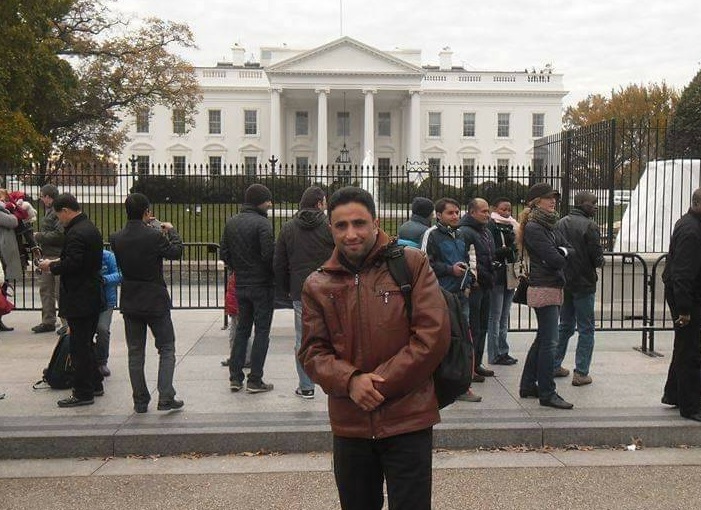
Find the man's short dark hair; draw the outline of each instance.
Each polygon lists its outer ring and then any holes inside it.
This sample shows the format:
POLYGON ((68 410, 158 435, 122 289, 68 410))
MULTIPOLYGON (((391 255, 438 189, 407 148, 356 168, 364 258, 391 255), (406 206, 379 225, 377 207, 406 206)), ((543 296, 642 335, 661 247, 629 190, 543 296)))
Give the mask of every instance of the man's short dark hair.
POLYGON ((52 205, 54 211, 59 211, 64 208, 69 209, 78 213, 81 209, 80 205, 75 196, 69 193, 62 193, 55 198, 52 205))
POLYGON ((145 212, 149 209, 150 205, 149 199, 143 193, 133 193, 128 195, 124 203, 128 220, 141 220, 145 212))
POLYGON ((59 190, 58 189, 55 185, 51 184, 46 184, 40 188, 40 196, 43 197, 43 196, 47 196, 53 199, 56 199, 59 194, 59 190))
POLYGON ((376 219, 376 213, 375 204, 372 195, 367 191, 361 188, 351 186, 347 186, 335 191, 328 200, 328 216, 331 217, 331 214, 334 209, 339 206, 354 202, 365 206, 370 213, 373 219, 376 219))
POLYGON ((460 205, 458 201, 452 198, 445 197, 438 200, 435 205, 435 209, 436 213, 443 213, 449 203, 459 208, 460 210, 460 205))
POLYGON ((325 192, 320 187, 316 186, 310 186, 304 191, 299 204, 299 209, 307 209, 316 208, 318 203, 323 201, 325 196, 325 192))
POLYGON ((596 202, 597 198, 595 194, 589 191, 584 190, 577 193, 574 197, 574 206, 580 206, 585 203, 590 202, 596 202))
POLYGON ((480 203, 486 203, 488 206, 488 202, 484 199, 480 197, 475 197, 471 199, 470 200, 467 205, 467 210, 468 214, 471 214, 477 210, 479 202, 480 203))

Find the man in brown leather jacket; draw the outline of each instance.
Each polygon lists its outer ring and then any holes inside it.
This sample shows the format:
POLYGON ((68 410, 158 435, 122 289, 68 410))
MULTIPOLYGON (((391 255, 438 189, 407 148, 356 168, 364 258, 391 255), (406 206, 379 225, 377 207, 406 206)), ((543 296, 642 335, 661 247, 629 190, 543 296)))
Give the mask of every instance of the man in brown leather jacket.
POLYGON ((434 273, 425 254, 410 248, 405 249, 405 257, 413 278, 412 293, 412 320, 408 320, 403 295, 388 270, 383 254, 391 240, 379 227, 372 195, 360 188, 346 187, 335 192, 327 202, 335 250, 327 262, 308 277, 303 288, 303 340, 299 358, 308 374, 328 395, 328 408, 334 440, 334 471, 342 509, 381 510, 383 503, 383 480, 386 480, 390 508, 427 509, 431 506, 432 426, 440 421, 431 375, 449 347, 450 328, 447 310, 434 273))

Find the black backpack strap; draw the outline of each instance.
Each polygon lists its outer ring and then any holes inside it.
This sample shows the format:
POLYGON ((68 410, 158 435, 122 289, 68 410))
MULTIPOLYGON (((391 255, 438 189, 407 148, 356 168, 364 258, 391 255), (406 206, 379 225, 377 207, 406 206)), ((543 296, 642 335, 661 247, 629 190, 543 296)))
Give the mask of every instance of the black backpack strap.
POLYGON ((398 285, 404 298, 408 317, 411 322, 412 316, 412 302, 411 298, 412 292, 412 283, 413 279, 408 266, 404 253, 404 246, 393 244, 386 249, 385 258, 390 274, 398 285))

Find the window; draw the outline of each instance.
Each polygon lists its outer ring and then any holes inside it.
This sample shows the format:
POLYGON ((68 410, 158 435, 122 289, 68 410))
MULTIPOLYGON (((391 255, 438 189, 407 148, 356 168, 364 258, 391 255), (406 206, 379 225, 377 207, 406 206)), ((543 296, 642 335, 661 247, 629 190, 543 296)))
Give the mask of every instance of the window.
POLYGON ((149 133, 150 127, 150 109, 146 108, 138 110, 136 117, 136 133, 149 133))
POLYGON ((216 176, 221 175, 222 165, 222 156, 209 156, 209 175, 216 176))
POLYGON ((390 158, 378 158, 378 162, 377 166, 378 172, 379 177, 383 177, 385 178, 389 176, 391 169, 390 162, 390 158))
POLYGON ((246 156, 244 159, 244 167, 245 175, 251 176, 255 176, 257 172, 257 157, 253 156, 246 156))
POLYGON ((337 137, 346 137, 350 135, 350 117, 349 112, 337 112, 337 137))
POLYGON ((504 182, 508 179, 509 167, 509 159, 497 159, 497 182, 500 183, 504 182))
POLYGON ((428 137, 441 137, 441 112, 429 112, 429 116, 428 137))
POLYGON ((186 156, 173 156, 173 175, 184 175, 186 168, 186 156))
POLYGON ((532 137, 538 138, 544 136, 544 127, 545 129, 544 120, 544 114, 540 113, 533 113, 532 116, 532 137))
POLYGON ((428 161, 429 175, 433 177, 437 177, 439 175, 441 164, 441 159, 439 158, 428 158, 428 161))
POLYGON ((308 136, 309 132, 309 117, 307 111, 296 111, 295 114, 295 136, 308 136))
POLYGON ((463 114, 463 137, 475 137, 475 126, 476 114, 473 112, 468 112, 463 114))
POLYGON ((389 137, 391 136, 391 116, 390 112, 378 112, 377 134, 378 136, 389 137))
POLYGON ((141 156, 137 156, 136 163, 136 169, 139 175, 148 175, 150 166, 150 160, 149 156, 139 155, 141 156))
POLYGON ((258 135, 257 111, 255 110, 244 110, 244 135, 258 135))
POLYGON ((475 158, 463 158, 462 163, 463 182, 463 186, 473 185, 475 177, 475 158))
POLYGON ((208 118, 209 128, 209 134, 222 134, 222 119, 221 110, 209 110, 208 112, 209 120, 208 118))
POLYGON ((296 174, 299 176, 307 176, 309 169, 309 157, 295 157, 296 165, 296 174))
POLYGON ((178 109, 173 110, 172 116, 173 130, 173 134, 185 134, 186 131, 185 114, 184 110, 178 109))
POLYGON ((498 113, 498 120, 497 137, 510 137, 510 113, 498 113))

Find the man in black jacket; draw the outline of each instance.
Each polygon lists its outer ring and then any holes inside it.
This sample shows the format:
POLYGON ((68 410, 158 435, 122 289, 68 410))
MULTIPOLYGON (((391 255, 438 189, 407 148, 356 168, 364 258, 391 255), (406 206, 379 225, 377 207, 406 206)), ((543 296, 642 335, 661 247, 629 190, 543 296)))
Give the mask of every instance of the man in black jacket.
POLYGON ((81 210, 78 200, 68 192, 55 197, 52 206, 65 232, 64 244, 59 259, 42 259, 39 264, 41 271, 60 276, 59 303, 59 315, 67 320, 71 335, 70 344, 71 358, 74 370, 74 381, 72 395, 57 402, 59 407, 73 407, 94 404, 94 396, 104 395, 102 376, 98 369, 93 342, 100 313, 106 306, 102 292, 100 271, 102 266, 102 234, 81 210))
POLYGON ((476 262, 476 279, 471 290, 469 298, 470 308, 470 327, 473 337, 475 353, 475 373, 480 376, 489 377, 494 375, 493 371, 484 367, 482 363, 488 326, 490 306, 490 293, 494 283, 494 263, 496 259, 496 250, 493 235, 487 227, 490 220, 490 211, 488 202, 481 198, 474 198, 468 203, 467 214, 461 219, 459 231, 463 233, 467 245, 474 249, 474 256, 470 258, 476 262))
POLYGON ((691 206, 688 212, 679 219, 675 225, 670 242, 666 265, 662 278, 665 285, 665 297, 674 320, 674 348, 662 399, 662 403, 670 405, 679 405, 680 416, 697 421, 701 421, 701 379, 698 374, 701 367, 701 349, 699 332, 701 328, 701 258, 698 253, 701 242, 701 187, 693 192, 691 206))
POLYGON ((301 345, 302 333, 302 310, 301 293, 303 284, 306 278, 329 258, 334 248, 334 243, 326 213, 326 199, 324 191, 315 185, 305 190, 301 198, 298 211, 292 219, 283 225, 276 243, 274 259, 274 267, 277 291, 284 297, 289 297, 293 304, 296 339, 295 348, 295 359, 299 382, 295 394, 302 398, 309 399, 314 398, 314 384, 308 376, 297 356, 301 345))
POLYGON ((579 386, 591 384, 592 379, 589 373, 594 345, 595 323, 594 307, 597 278, 597 269, 603 266, 604 261, 598 225, 593 221, 597 208, 597 197, 589 191, 581 191, 574 196, 574 207, 568 215, 558 221, 555 228, 570 244, 574 250, 568 257, 565 272, 566 281, 564 289, 564 300, 560 310, 559 339, 555 351, 555 377, 566 377, 570 371, 561 366, 566 353, 569 340, 577 329, 578 336, 572 385, 579 386))
POLYGON ((237 392, 243 388, 244 373, 243 368, 245 361, 247 343, 255 322, 255 332, 251 350, 251 368, 246 385, 246 391, 250 393, 266 392, 273 389, 273 385, 263 382, 263 370, 269 343, 269 335, 273 316, 275 291, 273 266, 274 238, 271 222, 267 219, 267 212, 272 206, 272 194, 268 188, 260 184, 253 184, 246 189, 242 211, 227 221, 222 235, 220 257, 230 270, 236 272, 236 290, 239 303, 239 320, 229 365, 230 391, 237 392))
POLYGON ((173 377, 175 365, 175 335, 170 313, 171 301, 163 275, 163 259, 176 260, 182 256, 183 246, 181 238, 171 223, 157 221, 152 217, 148 197, 139 193, 132 193, 125 199, 125 207, 128 221, 123 229, 110 236, 110 243, 123 277, 120 301, 120 307, 124 320, 128 352, 129 374, 133 392, 134 409, 138 414, 147 412, 150 396, 144 373, 145 351, 147 327, 152 331, 159 356, 158 378, 157 382, 159 397, 157 409, 163 411, 181 409, 185 402, 175 399, 176 392, 173 386, 173 377))
POLYGON ((410 219, 404 223, 397 230, 398 244, 417 248, 421 248, 422 239, 425 232, 430 228, 434 210, 434 204, 430 199, 423 197, 415 197, 412 202, 411 207, 412 214, 410 219))

